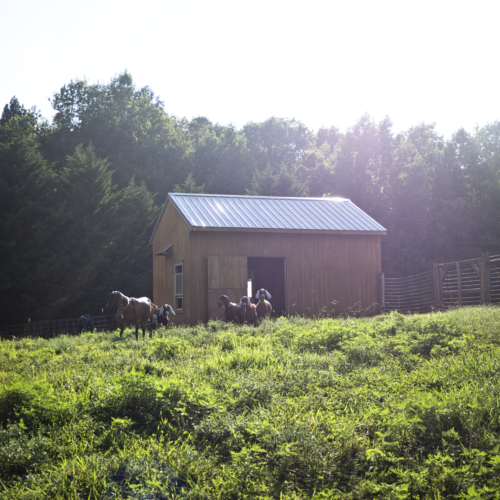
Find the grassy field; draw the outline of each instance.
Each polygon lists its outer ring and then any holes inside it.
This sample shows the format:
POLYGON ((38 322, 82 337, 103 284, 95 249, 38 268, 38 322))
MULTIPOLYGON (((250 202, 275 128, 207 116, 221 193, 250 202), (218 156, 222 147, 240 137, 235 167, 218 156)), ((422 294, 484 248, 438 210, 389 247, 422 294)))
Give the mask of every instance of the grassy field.
POLYGON ((151 340, 137 342, 129 329, 121 340, 117 332, 0 343, 0 498, 129 498, 148 499, 337 498, 342 499, 385 498, 500 498, 500 308, 477 307, 419 316, 388 315, 367 319, 322 319, 284 318, 265 322, 257 329, 219 323, 161 331, 151 340))

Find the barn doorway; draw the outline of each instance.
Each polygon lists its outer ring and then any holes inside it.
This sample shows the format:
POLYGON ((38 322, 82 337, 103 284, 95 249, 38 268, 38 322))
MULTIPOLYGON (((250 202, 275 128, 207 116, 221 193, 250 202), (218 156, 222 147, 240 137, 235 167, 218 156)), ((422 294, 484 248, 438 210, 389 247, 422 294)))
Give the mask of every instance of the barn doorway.
POLYGON ((272 296, 271 303, 273 307, 273 316, 286 315, 285 285, 285 273, 286 263, 285 258, 248 257, 247 262, 248 274, 248 278, 251 282, 253 303, 255 300, 255 295, 258 290, 262 288, 267 289, 272 296))

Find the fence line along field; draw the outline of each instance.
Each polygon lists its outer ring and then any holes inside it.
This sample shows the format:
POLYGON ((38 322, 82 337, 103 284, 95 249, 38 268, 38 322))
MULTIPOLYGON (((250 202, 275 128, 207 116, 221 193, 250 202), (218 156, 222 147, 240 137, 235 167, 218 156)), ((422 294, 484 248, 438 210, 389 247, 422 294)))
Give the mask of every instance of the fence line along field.
MULTIPOLYGON (((500 303, 500 254, 484 253, 481 258, 441 264, 434 264, 434 269, 416 275, 399 278, 388 278, 381 272, 380 283, 381 312, 397 311, 405 314, 424 313, 453 307, 500 303)), ((25 324, 6 326, 0 326, 0 340, 25 337, 52 337, 62 334, 73 334, 79 332, 79 318, 65 318, 52 320, 29 322, 25 324)), ((115 315, 101 315, 91 317, 95 331, 107 331, 115 328, 117 324, 115 315)), ((377 309, 380 304, 373 304, 377 309)), ((245 271, 242 276, 248 276, 245 271)), ((347 310, 352 309, 352 304, 347 310)))
POLYGON ((435 263, 432 270, 415 275, 401 278, 386 278, 383 272, 381 276, 381 312, 398 311, 404 313, 422 313, 456 307, 495 303, 500 303, 500 254, 491 255, 487 252, 479 258, 440 264, 435 263))
MULTIPOLYGON (((79 318, 63 318, 61 319, 38 321, 34 321, 23 324, 3 326, 0 326, 0 339, 8 339, 26 337, 38 338, 36 337, 49 338, 63 334, 70 335, 78 333, 80 329, 79 322, 79 318)), ((90 317, 95 331, 109 331, 116 328, 116 320, 115 313, 111 315, 103 315, 90 317)))
POLYGON ((211 322, 207 325, 160 330, 154 338, 138 342, 130 329, 120 339, 118 331, 0 342, 0 495, 2 499, 35 498, 132 498, 153 499, 184 498, 209 499, 270 498, 497 498, 500 490, 500 403, 500 308, 481 306, 407 317, 396 313, 372 318, 310 319, 295 317, 264 321, 258 328, 211 322))

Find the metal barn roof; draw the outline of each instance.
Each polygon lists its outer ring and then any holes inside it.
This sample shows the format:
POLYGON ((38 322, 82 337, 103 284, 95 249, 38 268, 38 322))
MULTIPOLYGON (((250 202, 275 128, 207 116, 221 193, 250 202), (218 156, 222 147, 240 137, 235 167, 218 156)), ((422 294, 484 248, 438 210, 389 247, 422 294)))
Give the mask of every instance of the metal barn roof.
MULTIPOLYGON (((260 230, 339 231, 370 232, 385 233, 386 229, 378 223, 348 199, 342 198, 304 198, 197 194, 169 193, 164 208, 170 200, 192 230, 202 229, 223 230, 231 229, 240 230, 260 230)), ((156 230, 156 225, 151 240, 156 230)))

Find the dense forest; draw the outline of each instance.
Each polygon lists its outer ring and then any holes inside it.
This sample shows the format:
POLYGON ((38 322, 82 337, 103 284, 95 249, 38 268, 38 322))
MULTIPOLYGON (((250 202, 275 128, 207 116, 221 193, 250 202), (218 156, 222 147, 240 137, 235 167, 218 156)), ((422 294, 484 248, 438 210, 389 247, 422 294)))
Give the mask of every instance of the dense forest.
POLYGON ((188 120, 169 115, 167 105, 149 87, 137 88, 126 71, 106 84, 91 84, 84 80, 71 81, 52 96, 51 102, 56 114, 50 124, 35 109, 27 109, 14 97, 3 109, 0 121, 0 299, 2 303, 1 324, 77 316, 84 313, 100 314, 110 289, 118 289, 131 296, 152 295, 152 275, 150 234, 168 191, 293 196, 346 196, 388 229, 382 243, 382 265, 387 277, 398 277, 429 270, 432 263, 477 257, 484 251, 498 251, 500 238, 500 122, 490 123, 470 133, 460 128, 448 141, 436 133, 432 124, 419 124, 402 133, 394 133, 389 117, 378 123, 365 116, 344 132, 334 127, 313 131, 299 121, 273 117, 261 123, 248 123, 240 130, 231 125, 213 124, 206 116, 188 120))

